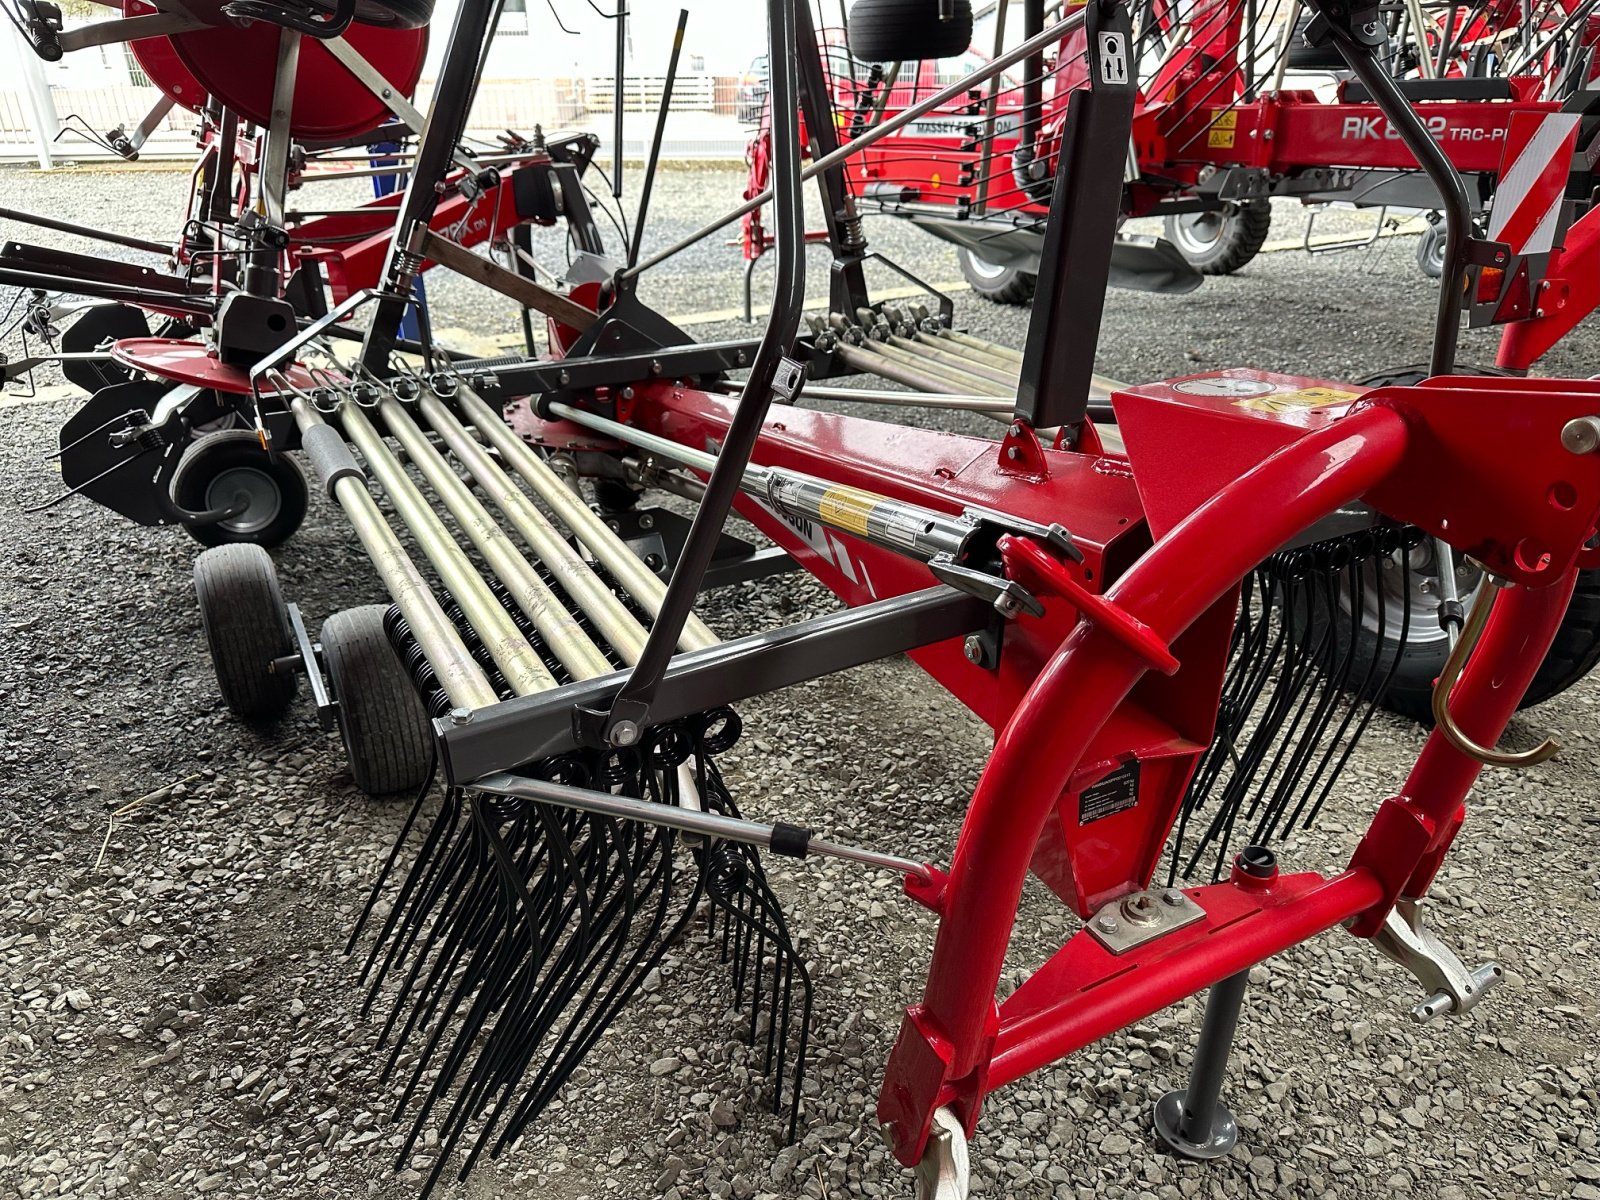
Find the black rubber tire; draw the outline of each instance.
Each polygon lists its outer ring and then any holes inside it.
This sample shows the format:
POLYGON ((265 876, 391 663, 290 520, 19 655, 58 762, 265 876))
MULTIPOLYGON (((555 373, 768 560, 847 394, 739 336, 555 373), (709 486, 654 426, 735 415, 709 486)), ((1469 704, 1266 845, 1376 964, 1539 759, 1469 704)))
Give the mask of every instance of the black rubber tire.
POLYGON ((869 62, 903 62, 949 58, 965 53, 972 46, 973 14, 970 0, 955 0, 954 17, 946 22, 938 19, 938 0, 856 0, 849 13, 847 39, 850 51, 856 58, 869 62))
MULTIPOLYGON (((1600 569, 1580 571, 1573 598, 1548 653, 1518 707, 1524 709, 1542 703, 1566 691, 1591 672, 1600 661, 1600 569)), ((1432 700, 1434 685, 1448 658, 1448 642, 1442 638, 1407 646, 1383 699, 1384 708, 1429 726, 1433 725, 1432 700)), ((1357 651, 1357 662, 1368 662, 1374 646, 1366 641, 1357 651)), ((1362 631, 1375 642, 1376 632, 1362 631)), ((1392 650, 1385 650, 1385 663, 1392 650)))
POLYGON ((426 780, 432 764, 433 742, 430 725, 415 690, 384 629, 385 605, 370 605, 335 613, 323 623, 320 635, 322 659, 338 709, 338 721, 354 782, 362 791, 377 796, 417 790, 426 780))
POLYGON ((1432 222, 1419 239, 1416 252, 1416 260, 1419 269, 1424 276, 1436 280, 1441 278, 1443 273, 1446 233, 1444 221, 1432 222))
POLYGON ((223 496, 215 486, 233 471, 250 480, 262 498, 261 503, 236 518, 215 524, 185 527, 194 539, 206 547, 245 542, 269 548, 282 544, 300 527, 309 506, 309 487, 304 472, 296 461, 283 453, 264 452, 254 432, 246 429, 216 431, 196 439, 184 452, 172 480, 172 498, 182 508, 196 512, 229 505, 231 497, 223 496))
POLYGON ((192 569, 202 625, 222 700, 235 715, 252 722, 269 722, 282 716, 294 699, 300 677, 294 671, 273 672, 272 662, 293 652, 293 636, 272 560, 260 545, 232 544, 209 549, 198 556, 192 569))
POLYGON ((1036 275, 1014 267, 1003 267, 988 263, 978 258, 965 248, 958 248, 957 253, 959 266, 964 277, 976 295, 992 302, 1009 305, 1025 305, 1031 302, 1036 290, 1036 275))
POLYGON ((1186 231, 1185 222, 1193 222, 1209 214, 1175 214, 1165 218, 1164 235, 1202 275, 1212 276, 1230 274, 1243 268, 1258 254, 1268 237, 1272 217, 1270 201, 1262 199, 1238 204, 1227 203, 1220 211, 1221 227, 1214 239, 1204 244, 1197 244, 1197 239, 1186 231))

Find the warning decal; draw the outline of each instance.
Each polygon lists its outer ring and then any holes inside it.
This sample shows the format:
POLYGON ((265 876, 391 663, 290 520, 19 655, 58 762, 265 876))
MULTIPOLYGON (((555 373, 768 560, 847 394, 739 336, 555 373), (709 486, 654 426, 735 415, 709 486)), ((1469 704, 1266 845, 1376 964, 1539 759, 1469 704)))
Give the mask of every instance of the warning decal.
POLYGON ((1236 111, 1228 110, 1217 113, 1209 126, 1208 148, 1231 148, 1235 146, 1236 131, 1238 115, 1236 111))
POLYGON ((836 487, 825 490, 818 504, 819 517, 826 524, 836 526, 863 537, 867 535, 869 517, 876 504, 873 500, 852 489, 836 487))
POLYGON ((1236 401, 1234 406, 1254 411, 1279 414, 1292 412, 1298 409, 1317 408, 1344 403, 1357 399, 1361 393, 1345 391, 1324 387, 1309 387, 1298 390, 1236 401))

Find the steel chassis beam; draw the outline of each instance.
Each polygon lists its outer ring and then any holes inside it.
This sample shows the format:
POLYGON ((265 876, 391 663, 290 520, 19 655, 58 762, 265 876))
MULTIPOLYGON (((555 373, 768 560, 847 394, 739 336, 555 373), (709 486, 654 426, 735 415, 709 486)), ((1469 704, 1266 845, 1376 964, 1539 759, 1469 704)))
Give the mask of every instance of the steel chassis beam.
MULTIPOLYGON (((651 720, 664 722, 985 629, 995 617, 989 604, 946 587, 936 587, 734 640, 673 658, 651 699, 651 720)), ((631 672, 620 671, 595 680, 570 684, 538 695, 509 700, 472 714, 459 723, 447 718, 436 722, 441 766, 451 784, 466 784, 480 777, 576 749, 582 745, 573 716, 577 708, 603 709, 621 689, 631 672)))

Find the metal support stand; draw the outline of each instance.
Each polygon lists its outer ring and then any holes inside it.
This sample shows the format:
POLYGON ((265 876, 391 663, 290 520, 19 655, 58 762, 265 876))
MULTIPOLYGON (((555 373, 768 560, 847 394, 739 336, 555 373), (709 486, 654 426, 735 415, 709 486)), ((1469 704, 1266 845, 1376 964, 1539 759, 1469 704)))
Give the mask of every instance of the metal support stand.
POLYGON ((1225 1156, 1237 1143, 1238 1129, 1232 1113, 1218 1101, 1248 981, 1248 969, 1214 984, 1210 989, 1188 1087, 1167 1092, 1155 1105, 1153 1120, 1156 1133, 1172 1150, 1185 1158, 1207 1160, 1225 1156))

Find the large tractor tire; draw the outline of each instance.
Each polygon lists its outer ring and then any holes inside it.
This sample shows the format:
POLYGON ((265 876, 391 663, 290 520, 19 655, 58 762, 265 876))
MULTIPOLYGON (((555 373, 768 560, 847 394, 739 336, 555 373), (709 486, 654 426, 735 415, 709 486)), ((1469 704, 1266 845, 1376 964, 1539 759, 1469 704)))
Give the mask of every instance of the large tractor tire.
POLYGON ((1271 206, 1268 200, 1253 200, 1241 204, 1227 203, 1217 210, 1168 216, 1165 221, 1165 237, 1177 247, 1184 258, 1203 275, 1226 275, 1239 270, 1252 261, 1266 242, 1271 223, 1271 206))
POLYGON ((1010 305, 1026 305, 1033 299, 1036 286, 1036 275, 1016 267, 991 263, 976 256, 966 249, 962 248, 957 251, 960 270, 976 295, 993 302, 1010 305))
POLYGON ((948 20, 939 20, 939 0, 857 0, 849 12, 848 43, 851 52, 856 58, 869 62, 902 62, 950 58, 964 53, 970 48, 973 32, 973 14, 970 0, 955 0, 954 16, 948 20))

